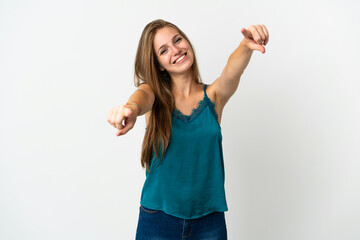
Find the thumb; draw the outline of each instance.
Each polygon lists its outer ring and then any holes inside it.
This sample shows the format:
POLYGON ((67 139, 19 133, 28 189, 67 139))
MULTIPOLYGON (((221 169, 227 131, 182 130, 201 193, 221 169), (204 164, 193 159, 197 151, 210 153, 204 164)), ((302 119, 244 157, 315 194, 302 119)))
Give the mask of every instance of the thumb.
POLYGON ((257 50, 261 52, 261 53, 265 53, 266 49, 265 51, 265 47, 261 46, 263 45, 258 44, 255 42, 256 43, 250 42, 248 44, 249 48, 253 50, 257 50))
POLYGON ((121 134, 121 130, 118 130, 116 134, 116 136, 120 136, 121 134))

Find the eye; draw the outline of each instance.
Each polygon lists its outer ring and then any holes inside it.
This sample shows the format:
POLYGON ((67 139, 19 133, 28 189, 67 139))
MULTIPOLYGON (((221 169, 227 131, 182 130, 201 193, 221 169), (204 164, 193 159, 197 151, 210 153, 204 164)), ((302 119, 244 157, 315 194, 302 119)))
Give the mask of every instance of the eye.
POLYGON ((175 43, 176 41, 176 43, 180 41, 181 41, 182 38, 181 37, 177 39, 176 39, 175 43))
POLYGON ((163 49, 160 53, 160 55, 164 54, 166 52, 166 48, 164 51, 163 49))

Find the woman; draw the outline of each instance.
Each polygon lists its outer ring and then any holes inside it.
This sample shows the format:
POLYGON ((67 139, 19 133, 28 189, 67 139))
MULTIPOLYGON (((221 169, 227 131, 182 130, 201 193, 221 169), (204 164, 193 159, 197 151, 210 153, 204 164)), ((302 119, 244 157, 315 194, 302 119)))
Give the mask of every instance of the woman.
POLYGON ((111 109, 108 115, 108 122, 118 129, 117 136, 123 135, 133 128, 138 116, 145 114, 146 124, 146 130, 142 146, 141 161, 142 167, 146 167, 146 179, 142 190, 136 238, 138 240, 156 237, 163 239, 227 239, 227 232, 224 212, 228 210, 225 195, 224 182, 225 178, 222 148, 221 121, 222 112, 225 105, 236 90, 241 76, 250 60, 253 51, 258 50, 265 54, 265 46, 270 38, 265 25, 253 25, 246 29, 241 30, 244 38, 237 49, 231 55, 220 77, 209 85, 202 83, 199 72, 194 50, 187 36, 173 24, 160 19, 150 22, 144 29, 138 45, 135 63, 135 84, 138 88, 130 97, 126 104, 111 109))

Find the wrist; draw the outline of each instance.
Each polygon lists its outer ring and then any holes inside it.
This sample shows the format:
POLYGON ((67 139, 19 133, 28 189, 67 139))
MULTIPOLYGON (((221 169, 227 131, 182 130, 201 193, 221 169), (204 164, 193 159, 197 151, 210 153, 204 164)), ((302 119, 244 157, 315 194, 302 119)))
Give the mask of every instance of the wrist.
POLYGON ((126 105, 132 108, 134 105, 135 107, 137 112, 136 115, 137 116, 141 113, 142 109, 140 105, 133 101, 129 101, 124 105, 126 105))
POLYGON ((247 52, 252 53, 253 51, 254 50, 250 49, 245 41, 247 40, 245 39, 243 39, 240 44, 239 47, 243 49, 247 52))

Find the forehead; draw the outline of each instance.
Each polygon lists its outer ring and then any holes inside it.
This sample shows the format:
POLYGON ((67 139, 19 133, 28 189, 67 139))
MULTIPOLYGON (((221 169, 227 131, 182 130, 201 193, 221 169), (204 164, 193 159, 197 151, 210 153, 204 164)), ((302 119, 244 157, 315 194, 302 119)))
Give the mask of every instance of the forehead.
POLYGON ((158 29, 155 34, 153 43, 155 50, 156 50, 160 47, 165 44, 167 44, 172 41, 172 39, 175 35, 179 33, 177 30, 171 27, 163 27, 165 28, 158 29))

